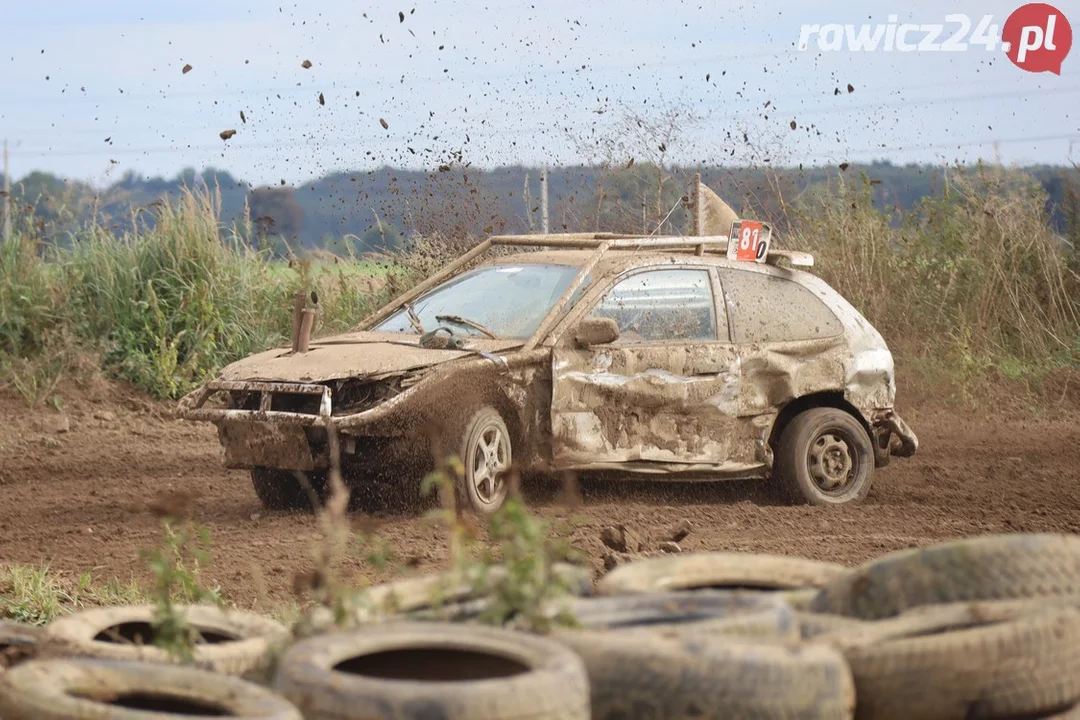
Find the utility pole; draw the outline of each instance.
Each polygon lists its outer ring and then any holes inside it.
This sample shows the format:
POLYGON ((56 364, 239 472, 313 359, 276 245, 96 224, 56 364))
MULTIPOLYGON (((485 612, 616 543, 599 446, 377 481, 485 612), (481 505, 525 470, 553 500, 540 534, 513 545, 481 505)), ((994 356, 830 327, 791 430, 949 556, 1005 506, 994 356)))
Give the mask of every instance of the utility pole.
POLYGON ((535 230, 535 226, 530 186, 530 175, 526 172, 525 177, 523 191, 523 199, 526 219, 529 233, 532 234, 535 230))
POLYGON ((549 231, 548 191, 548 172, 546 164, 542 169, 541 180, 541 213, 542 233, 546 235, 549 231))
POLYGON ((4 223, 3 228, 4 232, 3 239, 6 241, 11 237, 10 189, 10 182, 7 139, 5 137, 3 149, 3 172, 4 176, 3 185, 3 199, 4 223))

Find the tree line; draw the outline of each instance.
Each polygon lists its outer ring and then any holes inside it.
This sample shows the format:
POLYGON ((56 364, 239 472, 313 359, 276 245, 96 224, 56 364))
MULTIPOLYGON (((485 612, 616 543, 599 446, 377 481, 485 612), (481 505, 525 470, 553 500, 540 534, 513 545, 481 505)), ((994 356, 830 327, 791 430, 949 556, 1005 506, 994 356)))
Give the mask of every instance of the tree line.
MULTIPOLYGON (((206 186, 217 190, 222 223, 247 222, 257 242, 276 249, 372 252, 400 249, 411 235, 437 234, 465 239, 498 232, 523 233, 540 231, 540 170, 518 165, 487 170, 462 166, 444 166, 428 172, 383 167, 370 171, 331 174, 295 187, 283 184, 256 187, 222 169, 185 169, 172 178, 146 177, 130 171, 108 187, 96 188, 37 170, 12 183, 12 205, 17 212, 31 214, 45 241, 65 244, 80 225, 93 220, 122 230, 138 223, 153 224, 155 204, 186 187, 206 186)), ((881 209, 903 212, 912 209, 920 200, 947 192, 950 167, 880 162, 837 167, 738 167, 668 168, 649 162, 549 168, 548 174, 550 231, 676 232, 685 231, 688 220, 683 197, 695 172, 741 214, 780 221, 787 206, 826 183, 862 180, 871 183, 874 203, 881 209)), ((1036 181, 1045 194, 1048 221, 1055 230, 1075 243, 1080 233, 1080 172, 1074 167, 1042 165, 1016 168, 1036 181)))

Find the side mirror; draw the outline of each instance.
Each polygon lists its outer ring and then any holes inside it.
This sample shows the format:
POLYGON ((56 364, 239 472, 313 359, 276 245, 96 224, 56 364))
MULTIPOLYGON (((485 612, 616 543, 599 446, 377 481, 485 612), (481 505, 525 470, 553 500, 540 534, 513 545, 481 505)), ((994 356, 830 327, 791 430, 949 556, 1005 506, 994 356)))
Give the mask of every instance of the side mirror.
POLYGON ((596 345, 610 344, 618 339, 620 335, 617 323, 612 318, 586 318, 578 325, 574 337, 575 342, 581 347, 587 348, 596 345))

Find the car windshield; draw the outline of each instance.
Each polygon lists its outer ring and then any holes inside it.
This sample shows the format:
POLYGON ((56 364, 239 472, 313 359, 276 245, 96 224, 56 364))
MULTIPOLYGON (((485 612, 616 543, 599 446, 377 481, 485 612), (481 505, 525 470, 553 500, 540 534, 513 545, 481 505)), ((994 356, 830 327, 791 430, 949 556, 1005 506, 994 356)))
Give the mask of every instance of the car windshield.
MULTIPOLYGON (((481 326, 500 338, 526 339, 530 337, 579 272, 579 268, 571 266, 531 264, 507 265, 482 267, 457 277, 427 293, 412 303, 412 308, 426 332, 441 326, 451 328, 456 334, 485 335, 475 325, 481 326), (465 323, 451 320, 445 316, 454 316, 465 323)), ((376 327, 376 331, 416 334, 416 330, 410 320, 407 310, 402 308, 376 327)))

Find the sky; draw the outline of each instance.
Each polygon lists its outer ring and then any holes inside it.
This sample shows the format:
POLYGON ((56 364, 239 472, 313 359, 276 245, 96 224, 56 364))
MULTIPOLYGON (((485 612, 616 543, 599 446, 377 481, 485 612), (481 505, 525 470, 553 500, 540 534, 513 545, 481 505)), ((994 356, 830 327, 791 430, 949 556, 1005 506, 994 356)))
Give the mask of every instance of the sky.
MULTIPOLYGON (((895 163, 997 160, 1011 164, 1076 162, 1080 150, 1080 49, 1069 53, 1059 74, 1024 72, 1000 50, 974 45, 964 52, 822 51, 813 39, 805 51, 797 48, 803 24, 886 24, 890 22, 945 23, 944 40, 961 26, 948 15, 966 14, 975 26, 987 14, 1000 29, 1019 2, 961 0, 890 2, 763 0, 755 3, 621 0, 520 2, 424 0, 374 3, 327 0, 282 3, 269 0, 115 0, 106 3, 54 0, 46 12, 31 3, 6 3, 0 10, 0 136, 9 142, 13 179, 37 169, 103 186, 129 172, 170 177, 185 168, 219 168, 253 184, 299 184, 328 173, 370 170, 384 165, 428 169, 453 161, 484 167, 656 159, 675 165, 832 164, 886 159, 895 163)), ((1080 0, 1054 0, 1058 9, 1080 28, 1080 0)))

